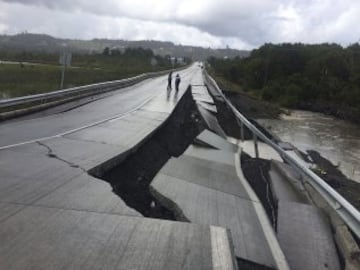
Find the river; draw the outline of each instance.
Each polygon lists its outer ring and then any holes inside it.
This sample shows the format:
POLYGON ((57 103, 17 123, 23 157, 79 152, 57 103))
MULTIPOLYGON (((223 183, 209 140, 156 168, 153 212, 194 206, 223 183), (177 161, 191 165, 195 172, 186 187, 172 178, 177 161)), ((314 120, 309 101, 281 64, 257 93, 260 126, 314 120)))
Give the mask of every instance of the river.
POLYGON ((323 156, 329 160, 335 165, 338 165, 340 170, 349 178, 360 183, 360 127, 351 123, 318 113, 303 111, 292 111, 291 115, 282 115, 280 120, 268 119, 259 119, 258 122, 285 141, 290 142, 299 149, 305 152, 307 150, 316 150, 323 156))

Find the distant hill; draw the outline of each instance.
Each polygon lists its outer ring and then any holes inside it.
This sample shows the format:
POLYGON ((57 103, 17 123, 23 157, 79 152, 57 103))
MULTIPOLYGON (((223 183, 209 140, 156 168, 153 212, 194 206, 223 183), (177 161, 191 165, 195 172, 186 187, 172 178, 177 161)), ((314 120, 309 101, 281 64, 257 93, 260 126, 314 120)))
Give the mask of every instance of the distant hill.
POLYGON ((176 57, 188 57, 194 60, 204 60, 211 56, 214 56, 220 58, 233 58, 237 56, 242 57, 249 56, 250 51, 231 49, 215 49, 190 46, 175 45, 171 42, 154 41, 150 40, 136 41, 114 40, 102 39, 85 40, 65 39, 55 38, 48 35, 41 34, 21 33, 23 34, 11 35, 0 35, 0 51, 12 51, 41 52, 54 53, 66 51, 80 53, 95 53, 102 52, 106 46, 112 49, 124 49, 128 47, 141 47, 153 50, 155 54, 161 55, 163 56, 168 55, 176 57))

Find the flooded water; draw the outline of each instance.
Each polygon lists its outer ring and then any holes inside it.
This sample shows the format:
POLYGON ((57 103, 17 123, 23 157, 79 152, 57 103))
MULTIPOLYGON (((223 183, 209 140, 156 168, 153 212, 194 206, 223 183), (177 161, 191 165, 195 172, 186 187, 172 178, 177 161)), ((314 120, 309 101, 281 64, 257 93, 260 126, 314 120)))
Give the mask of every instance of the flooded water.
POLYGON ((304 111, 293 111, 291 115, 282 115, 281 120, 261 119, 257 121, 269 129, 283 140, 291 143, 299 149, 303 151, 310 150, 316 150, 329 160, 335 165, 338 165, 341 171, 348 177, 360 183, 360 126, 359 126, 321 114, 304 111))

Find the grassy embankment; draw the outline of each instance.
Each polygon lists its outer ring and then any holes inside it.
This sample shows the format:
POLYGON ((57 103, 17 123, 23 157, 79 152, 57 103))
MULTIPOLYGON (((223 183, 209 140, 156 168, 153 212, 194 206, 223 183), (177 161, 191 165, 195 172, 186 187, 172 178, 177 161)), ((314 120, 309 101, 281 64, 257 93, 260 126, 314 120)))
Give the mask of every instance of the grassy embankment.
MULTIPOLYGON (((152 51, 140 49, 132 49, 115 55, 106 55, 102 54, 90 55, 73 55, 72 67, 67 67, 65 75, 64 88, 66 88, 83 85, 100 82, 125 78, 137 75, 146 72, 163 70, 171 68, 169 61, 158 56, 154 56, 152 51), (153 66, 151 63, 152 59, 156 59, 157 64, 153 66)), ((0 98, 7 98, 41 93, 58 90, 60 86, 61 74, 61 66, 57 63, 58 55, 37 55, 32 60, 42 64, 27 65, 0 63, 0 98)), ((30 57, 22 58, 18 55, 13 55, 4 59, 0 52, 0 59, 4 60, 21 61, 32 61, 30 57)))
POLYGON ((209 74, 215 79, 220 88, 224 91, 226 95, 237 109, 244 115, 248 118, 252 119, 267 118, 278 118, 280 114, 284 112, 278 105, 270 103, 261 99, 256 92, 244 91, 242 86, 240 84, 234 83, 212 68, 210 66, 208 69, 209 74))

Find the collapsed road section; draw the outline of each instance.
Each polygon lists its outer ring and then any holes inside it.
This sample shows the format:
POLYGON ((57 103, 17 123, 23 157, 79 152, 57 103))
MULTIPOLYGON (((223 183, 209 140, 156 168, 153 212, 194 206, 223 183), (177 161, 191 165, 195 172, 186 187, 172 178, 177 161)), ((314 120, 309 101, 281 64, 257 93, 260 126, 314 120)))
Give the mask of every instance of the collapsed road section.
MULTIPOLYGON (((137 110, 116 118, 63 135, 0 150, 1 157, 0 200, 0 262, 3 269, 100 269, 265 269, 342 269, 328 218, 321 209, 313 205, 305 191, 303 180, 290 173, 280 172, 285 169, 291 172, 291 168, 272 153, 267 155, 267 161, 256 162, 246 143, 230 137, 224 122, 218 122, 218 116, 223 113, 204 85, 200 70, 194 68, 191 80, 192 88, 182 89, 179 94, 162 92, 155 98, 137 110), (15 161, 23 164, 20 171, 15 161), (257 165, 261 165, 261 171, 253 172, 258 169, 257 165)), ((82 111, 92 110, 98 106, 96 102, 89 107, 83 106, 82 111)))
POLYGON ((179 216, 179 212, 174 213, 162 206, 154 196, 150 193, 149 188, 151 182, 154 177, 167 161, 173 156, 178 156, 182 154, 194 139, 205 127, 204 123, 197 109, 191 93, 191 87, 189 87, 168 119, 150 136, 141 145, 135 152, 131 154, 123 161, 110 170, 94 176, 103 179, 111 184, 114 192, 121 197, 128 206, 135 209, 146 217, 161 218, 163 219, 178 220, 184 219, 179 216))
MULTIPOLYGON (((166 97, 166 91, 160 91, 166 78, 159 78, 150 83, 138 86, 138 91, 128 92, 106 99, 99 100, 75 110, 34 120, 26 120, 21 126, 22 130, 26 129, 29 133, 20 138, 13 138, 24 143, 16 144, 8 138, 8 142, 2 142, 7 145, 0 150, 0 266, 5 269, 176 269, 238 269, 234 259, 230 233, 227 229, 215 226, 147 218, 133 208, 128 207, 121 198, 112 192, 109 184, 90 175, 101 175, 100 165, 105 172, 125 161, 151 138, 169 116, 178 102, 173 92, 169 101, 166 97), (134 104, 143 103, 138 93, 159 94, 136 111, 118 107, 126 105, 122 101, 134 104), (64 129, 77 129, 60 135, 55 131, 48 134, 57 136, 45 137, 41 135, 44 130, 38 133, 40 123, 49 132, 52 126, 56 127, 60 121, 64 122, 64 129), (81 129, 84 120, 97 123, 81 129), (109 119, 108 114, 121 115, 99 123, 99 119, 109 119), (122 115, 122 111, 130 112, 122 115)), ((1 132, 15 134, 21 123, 10 122, 2 125, 1 132)), ((182 76, 184 85, 197 75, 195 67, 182 76)), ((175 155, 180 150, 161 145, 165 149, 175 155)), ((188 131, 176 129, 174 136, 188 131)), ((181 87, 177 96, 182 97, 185 89, 181 87)), ((168 143, 160 136, 158 141, 168 143)), ((174 124, 169 124, 170 131, 174 124)))
MULTIPOLYGON (((317 254, 316 258, 307 261, 307 269, 340 269, 337 251, 328 223, 322 212, 304 202, 300 204, 296 201, 281 201, 274 195, 279 193, 269 181, 269 166, 256 172, 256 168, 246 167, 246 177, 250 178, 249 185, 240 168, 240 153, 237 145, 230 142, 216 118, 217 109, 213 107, 208 97, 204 97, 204 91, 197 85, 193 90, 191 95, 185 94, 177 108, 166 122, 135 152, 113 169, 105 173, 102 177, 111 184, 115 192, 129 205, 145 216, 182 221, 198 224, 219 226, 229 229, 234 249, 233 251, 240 269, 288 269, 290 263, 292 269, 301 269, 304 259, 310 256, 309 252, 317 254), (302 241, 292 242, 291 234, 288 230, 290 226, 298 230, 293 222, 287 224, 288 216, 296 208, 301 210, 298 215, 303 217, 303 222, 317 225, 315 230, 309 229, 305 236, 301 231, 296 231, 302 241), (314 247, 305 252, 300 249, 309 245, 314 247), (280 229, 276 228, 279 217, 280 229), (327 247, 322 249, 316 245, 323 245, 327 247), (281 202, 281 210, 277 210, 281 202), (281 250, 286 247, 285 253, 281 250)), ((251 157, 244 152, 243 156, 251 157)))
POLYGON ((227 141, 226 135, 216 119, 217 110, 211 97, 208 93, 205 86, 197 85, 185 93, 170 117, 137 149, 124 160, 111 169, 101 174, 93 175, 110 183, 115 193, 130 207, 135 209, 146 217, 184 221, 197 224, 221 226, 229 230, 234 247, 233 252, 241 269, 287 269, 285 259, 280 255, 278 246, 269 242, 269 236, 263 232, 262 223, 258 219, 254 204, 261 205, 259 200, 248 196, 246 188, 241 183, 235 164, 238 147, 227 141))

